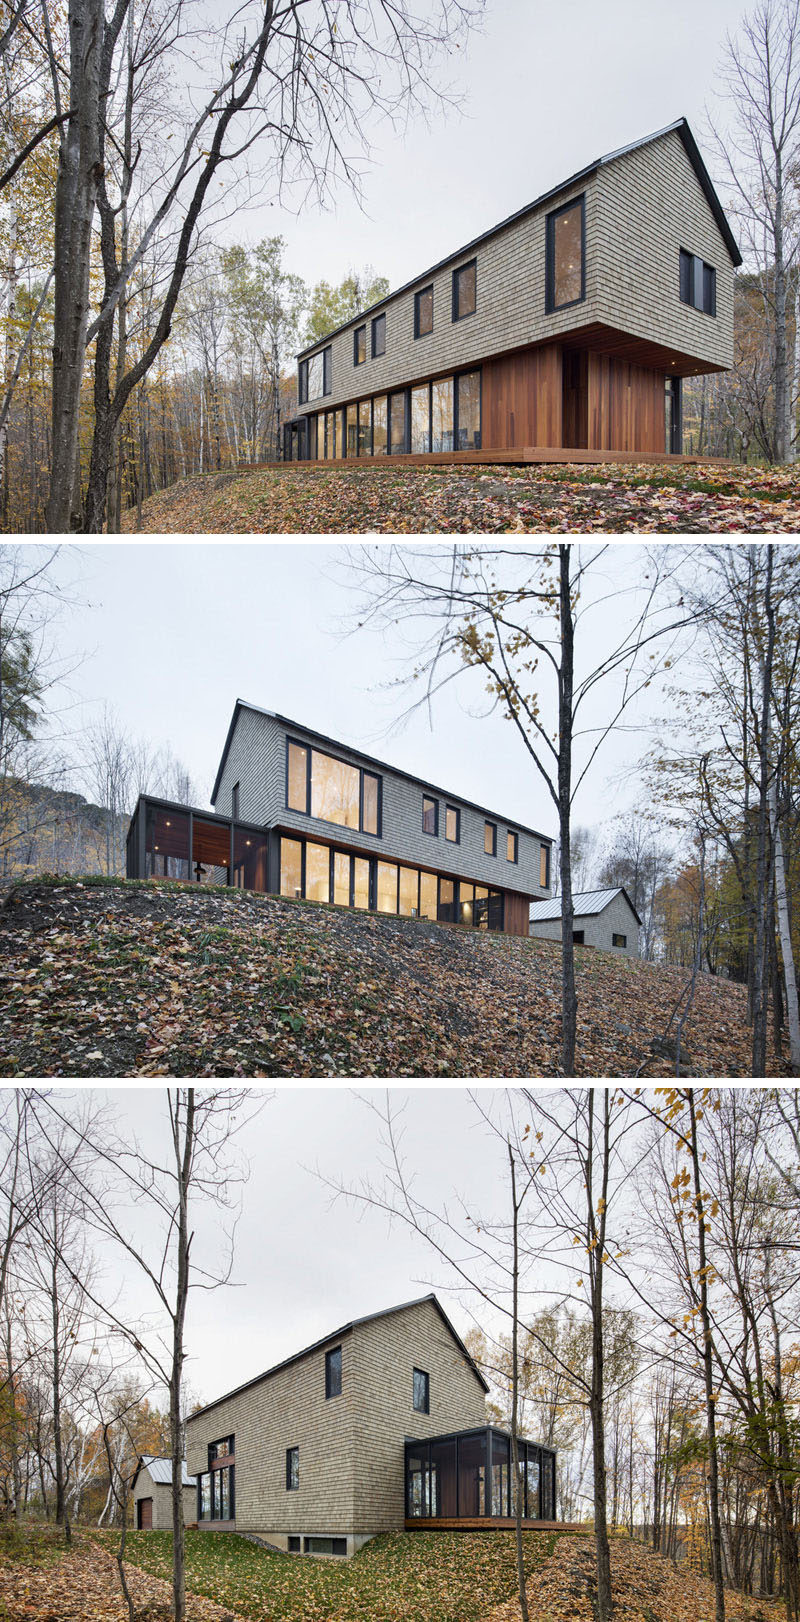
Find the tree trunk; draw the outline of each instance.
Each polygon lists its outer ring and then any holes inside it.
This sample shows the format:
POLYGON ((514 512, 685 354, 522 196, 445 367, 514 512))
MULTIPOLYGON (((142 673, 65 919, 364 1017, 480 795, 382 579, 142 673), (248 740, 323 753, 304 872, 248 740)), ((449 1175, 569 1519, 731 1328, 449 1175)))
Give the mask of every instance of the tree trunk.
POLYGON ((775 624, 771 593, 773 562, 773 543, 768 543, 765 588, 765 612, 767 620, 767 642, 762 664, 762 685, 759 748, 759 798, 756 891, 756 933, 753 990, 753 1048, 752 1077, 764 1077, 766 1073, 768 1002, 767 955, 766 949, 769 906, 767 846, 768 842, 768 796, 770 777, 770 753, 769 746, 770 712, 775 624))
POLYGON ((184 1356, 183 1338, 188 1292, 189 1266, 188 1193, 190 1185, 194 1147, 194 1087, 186 1089, 185 1102, 181 1105, 180 1090, 176 1092, 173 1123, 179 1198, 176 1307, 173 1323, 173 1345, 170 1387, 170 1435, 172 1463, 173 1581, 173 1608, 175 1622, 185 1622, 185 1537, 183 1507, 183 1429, 181 1415, 181 1387, 184 1356), (185 1112, 182 1145, 180 1139, 180 1119, 182 1108, 185 1112))
POLYGON ((712 1333, 708 1299, 708 1268, 706 1252, 704 1205, 697 1134, 697 1115, 694 1089, 689 1088, 687 1093, 690 1123, 690 1146, 693 1170, 695 1211, 698 1228, 699 1282, 699 1298, 703 1343, 702 1353, 709 1454, 709 1484, 710 1536, 712 1576, 715 1592, 715 1622, 725 1622, 725 1602, 722 1557, 722 1535, 720 1513, 718 1455, 716 1432, 716 1402, 713 1387, 713 1358, 712 1333))
POLYGON ((522 1622, 529 1622, 522 1532, 523 1502, 519 1466, 518 1428, 519 1408, 519 1260, 518 1228, 519 1208, 516 1191, 516 1173, 512 1147, 508 1142, 512 1200, 512 1382, 511 1437, 512 1468, 514 1485, 515 1538, 519 1599, 522 1622))
POLYGON ((587 1199, 589 1210, 589 1227, 593 1244, 589 1257, 591 1285, 592 1367, 589 1401, 593 1450, 593 1497, 597 1578, 596 1622, 609 1622, 613 1614, 613 1596, 611 1579, 607 1513, 607 1482, 605 1454, 603 1289, 607 1186, 609 1166, 610 1101, 608 1091, 602 1097, 604 1143, 600 1232, 594 1232, 595 1221, 592 1170, 594 1142, 594 1091, 590 1088, 588 1095, 589 1142, 588 1154, 587 1199))
POLYGON ((573 935, 574 913, 572 897, 570 843, 571 797, 571 762, 573 715, 574 649, 574 627, 570 588, 570 546, 562 543, 559 547, 561 657, 559 673, 558 799, 560 844, 560 872, 562 904, 562 1029, 561 1074, 572 1077, 575 1069, 577 1006, 573 935))
POLYGON ((53 1443, 56 1496, 56 1524, 64 1526, 67 1544, 71 1542, 71 1529, 67 1512, 61 1405, 60 1332, 57 1215, 54 1208, 53 1215, 54 1226, 53 1243, 54 1247, 51 1268, 51 1317, 53 1341, 52 1358, 53 1443))
POLYGON ((786 272, 784 252, 783 187, 784 183, 782 158, 779 151, 776 155, 776 177, 774 245, 775 335, 774 371, 775 401, 775 453, 777 462, 783 463, 788 460, 790 438, 789 431, 789 374, 786 310, 787 303, 786 272))
POLYGON ((769 787, 769 808, 774 858, 777 920, 781 954, 790 1052, 790 1067, 792 1075, 800 1075, 800 1010, 798 1006, 798 990, 790 923, 789 907, 782 835, 777 810, 777 788, 774 776, 769 787))
POLYGON ((76 111, 62 127, 55 198, 55 234, 54 249, 55 287, 52 392, 52 467, 45 522, 50 533, 68 532, 73 514, 73 492, 78 444, 80 400, 89 313, 89 277, 93 219, 101 168, 99 138, 101 119, 101 58, 104 28, 103 0, 70 0, 68 15, 70 51, 70 107, 76 111))

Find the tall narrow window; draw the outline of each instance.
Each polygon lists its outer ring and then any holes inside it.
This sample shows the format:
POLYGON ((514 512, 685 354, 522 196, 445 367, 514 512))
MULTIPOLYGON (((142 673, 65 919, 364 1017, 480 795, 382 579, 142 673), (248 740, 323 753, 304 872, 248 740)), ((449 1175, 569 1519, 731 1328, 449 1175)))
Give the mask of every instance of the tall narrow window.
POLYGON ((475 313, 477 294, 477 261, 473 260, 453 271, 452 294, 452 320, 455 322, 475 313))
POLYGON ((407 400, 406 391, 393 393, 390 397, 390 455, 405 454, 407 450, 406 404, 407 400))
POLYGON ((307 782, 308 760, 308 749, 290 741, 288 748, 287 808, 306 813, 308 810, 308 786, 307 782))
POLYGON ((348 458, 357 456, 358 446, 358 408, 356 403, 352 403, 346 407, 346 454, 348 458))
POLYGON ((413 1406, 415 1411, 426 1414, 430 1413, 429 1373, 414 1367, 413 1372, 413 1406))
POLYGON ((507 861, 517 864, 518 860, 519 837, 517 832, 509 830, 507 833, 507 861))
POLYGON ((544 843, 540 843, 540 887, 543 889, 548 889, 550 884, 550 847, 544 843))
POLYGON ((386 349, 386 318, 385 313, 373 318, 371 325, 371 352, 373 358, 384 356, 386 349))
POLYGON ((330 898, 330 847, 308 842, 306 848, 305 898, 329 904, 330 898))
POLYGON ((716 316, 716 272, 714 267, 704 262, 700 257, 680 248, 679 255, 679 291, 681 301, 711 316, 716 316))
POLYGON ((373 399, 373 455, 386 455, 388 449, 387 438, 387 397, 384 395, 373 399))
POLYGON ((546 221, 546 311, 550 313, 582 301, 585 295, 585 198, 581 197, 549 214, 546 221))
POLYGON ((492 856, 496 856, 497 841, 497 825, 487 820, 484 825, 484 848, 485 854, 492 856))
POLYGON ((434 291, 432 285, 421 290, 415 294, 414 309, 414 337, 418 338, 429 334, 433 329, 433 303, 434 291))
POLYGON ((231 812, 233 820, 238 820, 240 812, 240 784, 238 782, 233 785, 232 791, 231 812))
POLYGON ((452 377, 433 381, 431 388, 432 403, 431 422, 431 449, 435 452, 452 451, 454 442, 453 414, 454 410, 454 390, 452 377))
POLYGON ((447 806, 445 817, 445 837, 447 841, 455 843, 460 843, 460 810, 451 806, 447 806))
POLYGON ((423 796, 422 809, 422 831, 433 836, 438 835, 438 801, 428 796, 423 796))
POLYGON ((479 370, 459 375, 457 379, 457 435, 456 450, 481 449, 481 375, 479 370))
POLYGON ((362 831, 376 836, 380 836, 380 798, 381 780, 374 774, 363 771, 363 796, 362 831))
POLYGON ((325 1354, 325 1394, 327 1400, 341 1395, 342 1387, 342 1347, 338 1346, 325 1354))
POLYGON ((286 1450, 286 1491, 299 1490, 299 1447, 293 1447, 286 1450))
POLYGON ((428 383, 411 389, 411 452, 415 454, 423 454, 430 452, 430 391, 428 383))
POLYGON ((358 366, 364 363, 366 359, 366 325, 363 325, 354 330, 354 365, 358 366))
POLYGON ((358 403, 358 455, 362 457, 372 455, 372 414, 371 401, 367 399, 358 403))
POLYGON ((282 838, 281 843, 280 890, 281 895, 298 899, 302 896, 302 845, 300 841, 282 838))
POLYGON ((378 861, 377 866, 377 908, 379 912, 396 914, 398 909, 398 869, 395 864, 378 861))

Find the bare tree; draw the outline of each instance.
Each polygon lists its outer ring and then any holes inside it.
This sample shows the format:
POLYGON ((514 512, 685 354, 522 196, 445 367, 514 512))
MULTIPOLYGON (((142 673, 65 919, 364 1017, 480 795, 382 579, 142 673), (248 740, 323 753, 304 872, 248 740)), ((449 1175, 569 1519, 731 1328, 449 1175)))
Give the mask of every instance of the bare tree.
POLYGON ((105 812, 105 870, 108 875, 123 871, 124 847, 122 832, 125 813, 129 811, 134 768, 132 743, 113 710, 105 706, 101 718, 88 729, 83 750, 85 763, 83 769, 85 783, 105 812))

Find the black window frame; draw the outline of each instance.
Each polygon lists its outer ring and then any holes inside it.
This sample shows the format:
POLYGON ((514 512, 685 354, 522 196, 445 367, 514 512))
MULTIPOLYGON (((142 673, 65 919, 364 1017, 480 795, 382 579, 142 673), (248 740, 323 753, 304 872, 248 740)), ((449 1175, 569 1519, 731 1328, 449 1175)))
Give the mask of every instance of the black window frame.
POLYGON ((434 284, 431 283, 414 293, 414 340, 430 335, 434 330, 435 304, 434 284), (431 296, 431 326, 424 331, 420 330, 420 301, 429 292, 431 296))
POLYGON ((439 833, 439 799, 423 793, 422 800, 422 823, 421 821, 422 832, 429 837, 438 837, 439 833), (426 804, 434 806, 434 826, 433 830, 425 828, 425 810, 426 804))
POLYGON ((366 363, 367 355, 367 328, 366 323, 362 323, 361 325, 354 329, 353 338, 353 361, 354 367, 358 367, 366 363), (358 342, 359 338, 363 333, 364 352, 363 356, 360 360, 358 354, 358 342))
MULTIPOLYGON (((311 805, 312 758, 315 751, 348 766, 353 766, 359 771, 359 830, 349 829, 350 833, 358 832, 369 838, 381 839, 383 835, 383 776, 369 767, 360 766, 355 762, 336 755, 329 751, 286 733, 285 748, 285 789, 284 804, 287 812, 312 818, 311 805), (292 745, 306 751, 306 786, 305 809, 289 805, 289 750, 292 745), (364 827, 364 781, 365 775, 375 779, 378 787, 378 803, 377 834, 364 827)), ((314 822, 321 821, 326 827, 340 828, 345 825, 314 816, 314 822)))
POLYGON ((612 932, 612 946, 618 949, 627 949, 627 935, 620 932, 612 932))
POLYGON ((386 314, 383 312, 371 319, 371 337, 370 341, 371 353, 372 358, 379 358, 386 354, 386 314), (379 326, 382 322, 383 340, 383 346, 380 350, 376 346, 376 337, 379 326))
POLYGON ((484 820, 484 854, 497 858, 497 824, 488 818, 484 820), (491 849, 487 851, 486 844, 486 834, 491 829, 491 849))
POLYGON ((715 319, 717 312, 716 289, 716 267, 703 260, 702 256, 694 254, 682 247, 679 250, 679 297, 681 302, 694 309, 715 319))
POLYGON ((513 865, 518 865, 519 861, 519 834, 516 830, 507 829, 507 844, 506 857, 507 861, 513 865), (513 855, 509 855, 508 851, 509 841, 513 842, 513 855))
POLYGON ((477 256, 474 257, 455 268, 452 272, 451 319, 453 323, 468 319, 477 314, 478 292, 477 269, 477 256), (458 279, 465 271, 474 267, 475 273, 475 303, 473 309, 462 314, 458 314, 458 298, 457 293, 458 279))
POLYGON ((553 314, 575 307, 586 300, 586 222, 585 193, 583 193, 547 214, 545 225, 545 314, 553 314), (555 230, 556 222, 563 214, 580 205, 581 215, 581 292, 578 298, 557 304, 555 302, 555 230))
POLYGON ((477 373, 479 378, 479 444, 476 449, 482 448, 482 415, 483 393, 482 384, 483 380, 481 364, 461 368, 452 374, 453 380, 453 440, 454 450, 459 448, 460 425, 459 416, 459 397, 458 382, 460 378, 477 373))
POLYGON ((414 1366, 412 1370, 412 1405, 414 1412, 430 1414, 430 1377, 428 1372, 414 1366), (424 1383, 422 1387, 423 1395, 422 1405, 417 1402, 418 1378, 424 1383))
POLYGON ((238 781, 232 786, 231 797, 231 816, 233 821, 238 821, 240 813, 240 782, 238 781))
POLYGON ((287 1534, 287 1552, 298 1553, 302 1553, 302 1540, 300 1534, 287 1534))
POLYGON ((325 1400, 331 1400, 341 1395, 342 1391, 342 1344, 325 1352, 325 1400), (338 1366, 333 1362, 338 1357, 338 1366))
POLYGON ((461 841, 461 813, 460 808, 446 802, 445 807, 444 829, 446 842, 460 845, 461 841), (447 814, 452 811, 456 819, 456 835, 455 839, 450 839, 447 830, 447 814))
MULTIPOLYGON (((323 385, 321 395, 314 395, 314 399, 323 399, 332 392, 332 346, 328 345, 322 351, 315 352, 321 354, 323 366, 323 385)), ((310 360, 316 358, 316 354, 305 358, 298 363, 298 405, 309 403, 308 388, 308 368, 310 360)))
POLYGON ((286 1449, 286 1491, 299 1491, 299 1444, 286 1449), (296 1463, 296 1470, 292 1467, 296 1463))

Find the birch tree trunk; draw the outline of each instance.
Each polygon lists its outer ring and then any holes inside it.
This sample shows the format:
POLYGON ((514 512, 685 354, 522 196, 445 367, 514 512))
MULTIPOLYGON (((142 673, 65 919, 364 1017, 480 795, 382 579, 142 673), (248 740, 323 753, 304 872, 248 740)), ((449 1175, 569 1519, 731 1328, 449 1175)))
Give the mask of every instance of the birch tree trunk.
POLYGON ((798 1005, 798 992, 791 932, 783 843, 777 808, 777 785, 773 774, 769 788, 769 814, 773 848, 777 920, 782 962, 790 1051, 790 1067, 792 1075, 800 1075, 800 1011, 798 1005))
POLYGON ((562 1035, 561 1068, 563 1076, 574 1076, 577 1015, 577 1000, 575 982, 573 930, 574 914, 572 895, 570 841, 574 658, 574 631, 570 587, 570 546, 561 544, 559 548, 560 588, 560 626, 561 658, 559 674, 559 721, 558 788, 560 850, 560 871, 562 898, 562 1035))

